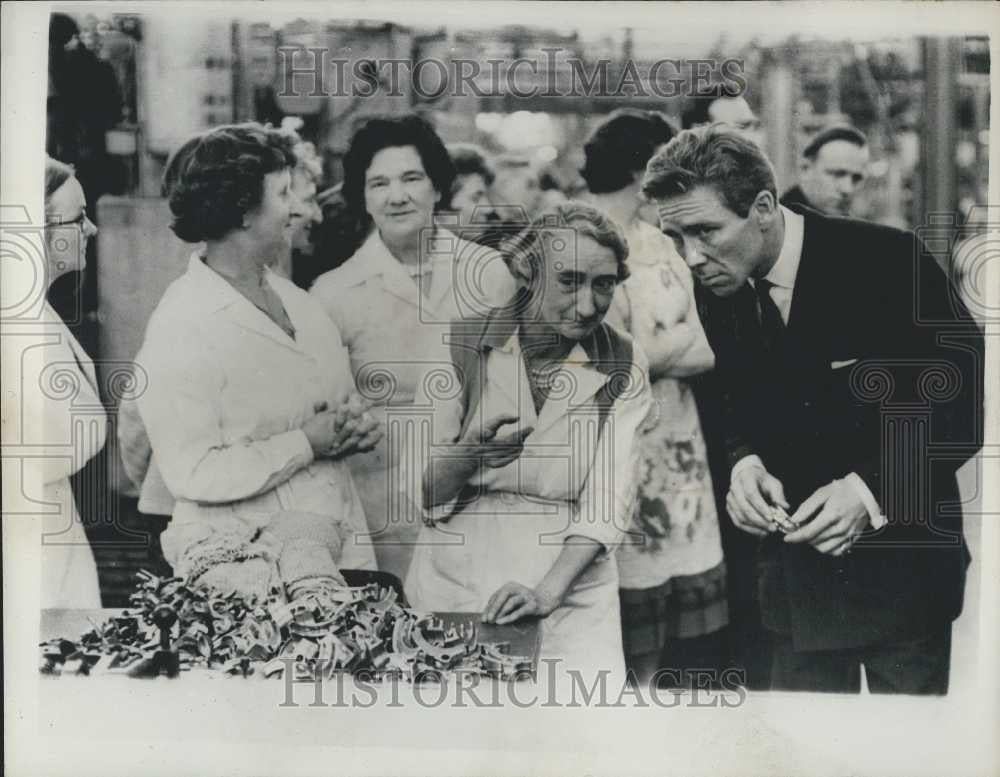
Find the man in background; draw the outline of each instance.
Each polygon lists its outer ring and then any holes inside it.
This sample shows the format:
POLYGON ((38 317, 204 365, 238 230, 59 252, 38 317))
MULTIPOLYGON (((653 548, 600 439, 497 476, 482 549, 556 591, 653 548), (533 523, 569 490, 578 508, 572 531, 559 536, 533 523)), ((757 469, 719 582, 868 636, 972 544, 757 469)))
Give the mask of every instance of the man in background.
MULTIPOLYGON (((56 12, 50 17, 48 47, 48 77, 46 154, 73 166, 90 208, 89 215, 99 226, 97 203, 101 196, 116 189, 115 170, 106 148, 106 133, 122 119, 122 95, 113 67, 101 59, 82 42, 80 27, 72 16, 56 12)), ((97 345, 96 313, 97 305, 97 264, 96 241, 89 241, 87 248, 87 262, 82 279, 80 272, 66 273, 49 288, 48 300, 88 352, 95 356, 97 345)))
POLYGON ((790 188, 781 198, 780 203, 788 207, 805 206, 829 215, 850 216, 855 198, 866 180, 869 161, 869 151, 866 137, 860 130, 848 125, 836 125, 825 129, 816 134, 804 149, 800 169, 799 184, 790 188))

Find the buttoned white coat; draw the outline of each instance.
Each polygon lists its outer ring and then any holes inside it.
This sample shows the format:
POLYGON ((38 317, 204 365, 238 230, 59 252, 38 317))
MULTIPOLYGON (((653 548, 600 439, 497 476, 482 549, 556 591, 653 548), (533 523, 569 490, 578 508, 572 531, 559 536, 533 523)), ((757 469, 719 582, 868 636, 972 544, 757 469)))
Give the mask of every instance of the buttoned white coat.
POLYGON ((315 512, 347 523, 356 533, 345 545, 339 567, 350 569, 375 568, 371 546, 354 540, 366 530, 362 507, 346 462, 316 457, 301 427, 321 402, 336 408, 353 389, 348 360, 337 329, 312 298, 289 281, 269 271, 266 280, 279 297, 296 332, 293 339, 194 254, 186 273, 169 287, 151 317, 137 363, 148 374, 148 389, 136 400, 164 481, 176 501, 171 522, 161 538, 165 557, 175 567, 189 545, 210 532, 230 532, 235 538, 250 536, 280 510, 315 512))

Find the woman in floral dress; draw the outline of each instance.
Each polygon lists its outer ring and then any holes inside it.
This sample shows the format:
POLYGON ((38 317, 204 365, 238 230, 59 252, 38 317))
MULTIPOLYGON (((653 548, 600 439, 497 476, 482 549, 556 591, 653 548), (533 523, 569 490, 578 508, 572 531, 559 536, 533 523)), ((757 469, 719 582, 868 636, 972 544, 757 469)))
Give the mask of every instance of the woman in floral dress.
POLYGON ((657 228, 640 219, 639 181, 649 157, 675 133, 659 114, 633 110, 616 112, 595 130, 585 146, 586 164, 582 172, 590 189, 590 201, 622 225, 628 241, 630 277, 619 287, 606 321, 630 333, 648 356, 654 407, 640 431, 642 451, 632 538, 618 549, 623 638, 627 664, 641 681, 657 674, 660 685, 690 685, 689 669, 721 669, 725 662, 724 636, 728 618, 725 571, 718 518, 701 426, 693 393, 685 379, 713 368, 714 358, 696 313, 691 274, 671 243, 657 228))

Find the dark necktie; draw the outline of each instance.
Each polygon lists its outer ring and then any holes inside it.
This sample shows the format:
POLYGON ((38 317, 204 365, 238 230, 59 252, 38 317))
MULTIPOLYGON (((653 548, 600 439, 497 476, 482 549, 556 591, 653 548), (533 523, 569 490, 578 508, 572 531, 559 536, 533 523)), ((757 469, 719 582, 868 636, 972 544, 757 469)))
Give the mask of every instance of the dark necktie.
POLYGON ((765 349, 770 350, 779 342, 784 332, 785 326, 780 311, 770 295, 770 291, 774 284, 764 279, 755 280, 754 287, 758 303, 761 334, 765 349))

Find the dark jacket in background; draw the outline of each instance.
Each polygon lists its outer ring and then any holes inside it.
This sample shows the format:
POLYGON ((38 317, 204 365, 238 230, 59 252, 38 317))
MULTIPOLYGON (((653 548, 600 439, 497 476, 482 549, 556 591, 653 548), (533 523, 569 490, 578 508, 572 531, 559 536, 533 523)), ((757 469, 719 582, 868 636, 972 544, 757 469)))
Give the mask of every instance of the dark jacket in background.
POLYGON ((790 208, 798 212, 802 206, 815 210, 816 206, 811 203, 806 196, 800 186, 796 184, 784 193, 779 200, 780 204, 790 208))

